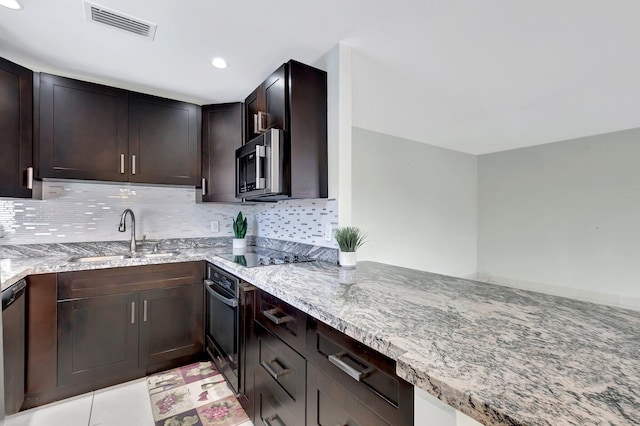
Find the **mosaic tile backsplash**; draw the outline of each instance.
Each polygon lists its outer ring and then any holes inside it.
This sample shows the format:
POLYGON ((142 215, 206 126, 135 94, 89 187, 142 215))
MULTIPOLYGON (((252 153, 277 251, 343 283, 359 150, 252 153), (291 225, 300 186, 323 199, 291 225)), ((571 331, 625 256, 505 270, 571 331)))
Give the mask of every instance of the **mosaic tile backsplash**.
POLYGON ((232 236, 232 220, 240 210, 248 217, 248 235, 277 239, 333 248, 337 246, 334 241, 326 241, 323 234, 327 224, 337 226, 337 202, 333 200, 298 200, 267 204, 245 205, 195 203, 195 188, 68 181, 45 181, 43 185, 43 200, 0 198, 0 245, 15 244, 56 243, 127 240, 130 232, 119 233, 117 229, 122 211, 127 208, 133 209, 136 217, 136 235, 139 240, 145 235, 150 239, 213 237, 232 236), (212 222, 218 222, 219 232, 212 232, 212 222))

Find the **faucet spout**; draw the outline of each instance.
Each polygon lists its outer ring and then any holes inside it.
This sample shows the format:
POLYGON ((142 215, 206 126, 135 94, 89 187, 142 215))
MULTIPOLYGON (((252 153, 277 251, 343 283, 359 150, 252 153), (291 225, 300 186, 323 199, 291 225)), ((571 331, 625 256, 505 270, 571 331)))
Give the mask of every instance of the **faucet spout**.
POLYGON ((131 231, 130 252, 133 253, 136 251, 135 226, 135 215, 131 209, 125 209, 122 214, 120 220, 118 231, 121 232, 126 232, 126 217, 128 213, 131 218, 131 231))

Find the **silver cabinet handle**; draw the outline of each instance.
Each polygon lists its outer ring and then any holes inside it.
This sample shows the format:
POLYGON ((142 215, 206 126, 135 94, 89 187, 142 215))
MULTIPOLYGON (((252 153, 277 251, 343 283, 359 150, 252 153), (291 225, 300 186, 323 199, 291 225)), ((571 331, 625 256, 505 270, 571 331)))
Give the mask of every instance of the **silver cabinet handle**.
POLYGON ((146 322, 147 322, 147 317, 148 319, 147 312, 148 302, 149 301, 145 300, 143 302, 143 321, 146 322))
POLYGON ((204 176, 202 179, 202 195, 205 196, 206 194, 206 179, 204 176))
POLYGON ((275 415, 267 418, 263 418, 263 421, 266 426, 277 426, 275 425, 282 426, 286 426, 286 424, 281 420, 277 414, 275 415), (276 422, 278 423, 273 423, 276 422))
POLYGON ((262 133, 263 132, 267 131, 267 129, 265 125, 266 123, 266 113, 258 111, 258 132, 262 133))
POLYGON ((287 315, 281 316, 276 316, 277 313, 282 312, 279 308, 275 308, 263 311, 262 310, 262 314, 268 319, 275 324, 277 325, 296 320, 291 316, 287 315))
POLYGON ((27 189, 33 189, 33 167, 28 167, 27 170, 27 183, 26 185, 27 189))
POLYGON ((256 165, 256 182, 255 189, 261 189, 265 188, 265 179, 261 177, 261 163, 260 158, 264 158, 266 154, 265 146, 261 145, 256 145, 255 157, 256 165))
POLYGON ((135 324, 135 302, 131 302, 131 324, 135 324))
POLYGON ((259 121, 258 114, 254 114, 253 116, 254 122, 254 127, 253 125, 254 133, 259 133, 259 121))
POLYGON ((330 355, 328 357, 328 361, 330 362, 355 380, 360 381, 369 375, 373 370, 372 368, 368 368, 362 371, 359 371, 349 365, 341 359, 349 355, 345 352, 341 352, 336 354, 330 355))
POLYGON ((260 361, 260 365, 275 379, 277 380, 284 375, 290 372, 290 370, 283 367, 279 361, 275 358, 268 361, 263 361, 265 360, 260 361), (277 365, 280 371, 279 372, 274 369, 272 365, 277 365))
POLYGON ((123 174, 125 173, 125 154, 120 154, 120 173, 123 174))
POLYGON ((136 173, 136 155, 132 155, 132 167, 131 171, 134 176, 136 173))

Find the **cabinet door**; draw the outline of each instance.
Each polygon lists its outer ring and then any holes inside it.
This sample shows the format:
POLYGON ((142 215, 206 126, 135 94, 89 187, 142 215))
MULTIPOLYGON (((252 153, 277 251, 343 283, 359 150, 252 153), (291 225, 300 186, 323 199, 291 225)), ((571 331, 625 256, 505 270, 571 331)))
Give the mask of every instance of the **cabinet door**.
POLYGON ((39 177, 56 178, 90 179, 110 181, 127 181, 127 165, 125 160, 128 155, 128 103, 128 95, 126 91, 110 87, 45 74, 40 74, 40 119, 39 142, 39 177))
POLYGON ((329 426, 340 425, 387 426, 395 423, 389 423, 372 411, 367 405, 356 398, 343 388, 340 384, 321 372, 312 365, 308 363, 307 372, 307 425, 329 426))
POLYGON ((203 350, 203 282, 192 285, 161 289, 144 291, 140 293, 141 308, 140 313, 140 363, 142 367, 146 367, 150 372, 154 366, 170 360, 195 354, 203 350))
POLYGON ((112 376, 116 383, 135 376, 138 365, 138 293, 127 293, 125 294, 70 300, 58 302, 58 387, 77 384, 90 383, 112 376))
POLYGON ((204 106, 202 112, 203 147, 202 154, 202 174, 203 178, 202 201, 209 202, 236 202, 240 201, 235 197, 235 150, 242 146, 243 139, 242 126, 242 103, 231 103, 227 104, 204 106))
POLYGON ((266 115, 266 129, 274 128, 288 130, 286 117, 287 105, 287 65, 285 63, 273 73, 264 83, 264 108, 266 115))
POLYGON ((305 415, 306 393, 306 360, 281 340, 258 325, 255 329, 258 347, 258 362, 254 371, 271 379, 262 379, 263 384, 270 383, 269 387, 275 387, 282 391, 282 395, 278 397, 278 405, 282 405, 290 418, 296 419, 295 424, 303 424, 305 415))
POLYGON ((27 168, 32 167, 32 126, 33 114, 32 110, 33 96, 33 73, 29 70, 4 59, 0 58, 0 153, 0 197, 31 197, 31 190, 27 188, 27 168))
POLYGON ((258 128, 258 114, 261 108, 259 101, 259 94, 263 88, 263 86, 258 86, 245 100, 244 106, 245 116, 245 141, 247 142, 259 135, 261 133, 258 128))
POLYGON ((187 185, 195 186, 198 176, 198 166, 200 139, 200 108, 196 105, 140 94, 130 93, 129 147, 130 151, 129 166, 129 178, 130 182, 187 185))

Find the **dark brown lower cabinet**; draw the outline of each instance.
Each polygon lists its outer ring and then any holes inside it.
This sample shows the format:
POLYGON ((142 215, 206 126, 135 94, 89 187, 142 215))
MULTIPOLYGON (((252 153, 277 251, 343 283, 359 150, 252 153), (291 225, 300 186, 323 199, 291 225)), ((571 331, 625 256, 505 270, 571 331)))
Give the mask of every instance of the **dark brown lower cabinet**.
MULTIPOLYGON (((344 407, 353 407, 347 412, 357 423, 339 423, 343 424, 385 424, 407 426, 413 425, 414 398, 412 385, 395 375, 395 361, 317 320, 309 318, 307 325, 307 359, 309 364, 314 363, 323 379, 317 379, 319 389, 314 390, 317 404, 323 401, 325 405, 330 404, 327 398, 331 396, 336 401, 353 401, 344 407), (370 420, 370 415, 376 416, 379 420, 370 420), (368 419, 363 423, 358 418, 368 419)), ((319 414, 326 414, 328 410, 309 405, 309 415, 313 415, 313 409, 319 410, 319 414)), ((316 424, 338 424, 322 422, 316 424)), ((313 404, 313 397, 308 404, 313 404)), ((313 392, 308 388, 309 395, 313 392)))
POLYGON ((29 408, 143 376, 147 374, 189 363, 200 357, 203 349, 204 290, 203 286, 204 262, 182 263, 70 272, 29 277, 27 305, 27 388, 23 409, 29 408))
POLYGON ((197 307, 202 304, 202 283, 186 286, 145 291, 140 293, 140 301, 142 320, 140 324, 140 364, 145 365, 150 369, 165 362, 201 352, 203 348, 202 344, 203 326, 203 310, 197 307))
POLYGON ((64 386, 90 383, 107 376, 135 377, 138 369, 138 324, 135 311, 138 300, 138 293, 104 296, 58 302, 58 363, 57 386, 64 386))
POLYGON ((395 374, 395 361, 317 320, 259 289, 256 293, 254 332, 250 343, 247 360, 255 388, 247 388, 249 400, 254 400, 253 419, 255 425, 274 426, 321 426, 349 425, 374 426, 379 425, 412 426, 414 421, 413 387, 395 374))
POLYGON ((311 364, 308 365, 307 386, 307 425, 329 426, 340 425, 357 426, 387 426, 391 424, 380 417, 337 382, 319 370, 311 364))
POLYGON ((257 342, 258 362, 255 367, 256 373, 256 387, 258 391, 256 418, 255 423, 259 425, 274 426, 278 424, 273 418, 279 418, 281 423, 295 425, 304 424, 305 413, 306 375, 306 359, 277 337, 266 330, 261 325, 256 325, 255 330, 257 342))

